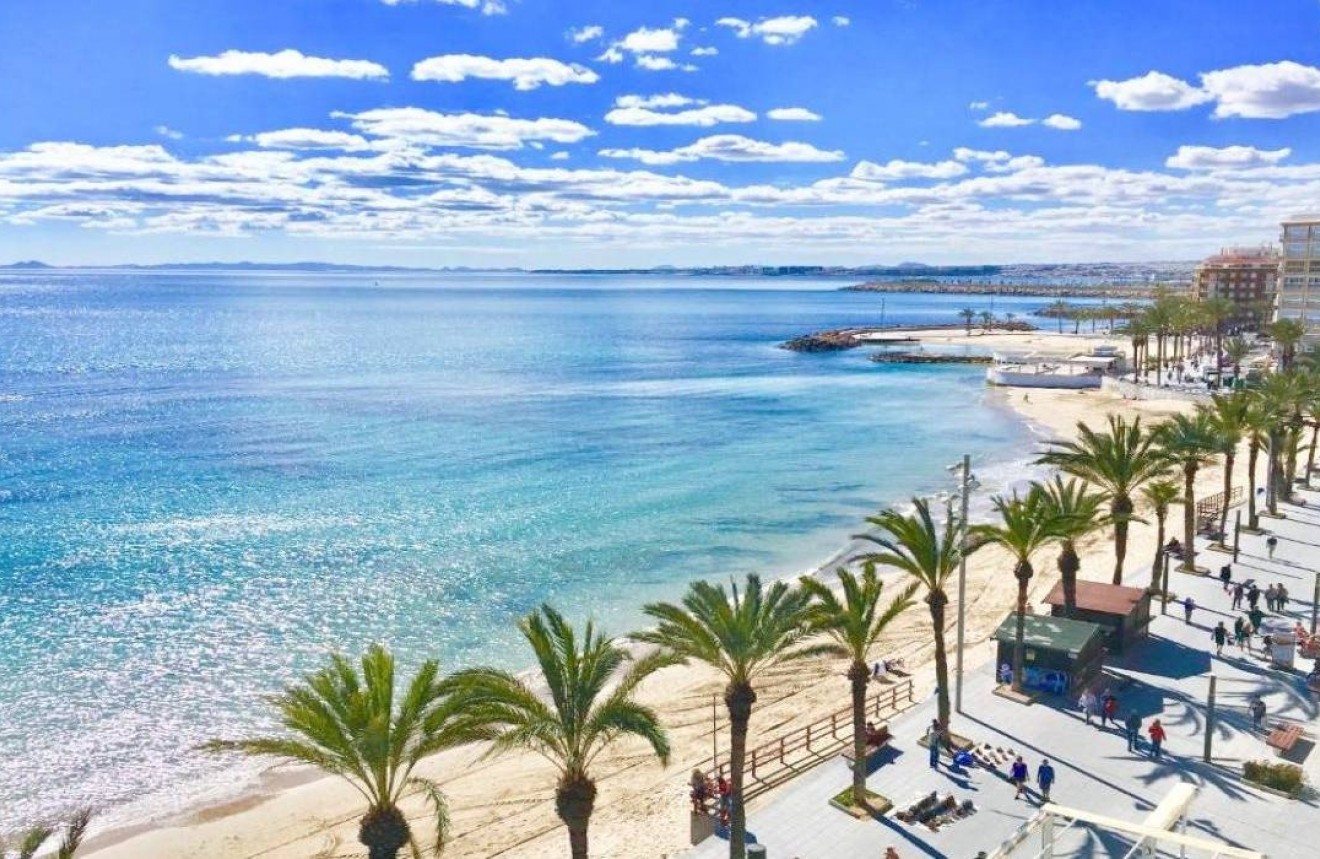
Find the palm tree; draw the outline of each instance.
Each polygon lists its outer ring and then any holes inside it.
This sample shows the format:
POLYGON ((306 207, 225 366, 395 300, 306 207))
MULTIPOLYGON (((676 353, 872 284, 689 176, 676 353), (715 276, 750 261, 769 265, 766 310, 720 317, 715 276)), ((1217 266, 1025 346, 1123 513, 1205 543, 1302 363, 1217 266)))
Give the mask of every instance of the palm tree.
POLYGON ((1070 306, 1067 302, 1057 298, 1045 311, 1045 315, 1052 316, 1056 319, 1059 334, 1063 334, 1063 322, 1069 312, 1070 306))
POLYGON ((1001 521, 997 524, 983 524, 972 527, 972 533, 982 542, 1002 546, 1015 560, 1014 574, 1018 585, 1016 633, 1014 650, 1012 690, 1022 692, 1025 647, 1024 643, 1028 588, 1034 573, 1031 558, 1041 548, 1061 537, 1061 524, 1051 509, 1045 490, 1039 483, 1033 483, 1024 498, 1014 492, 1010 499, 997 495, 992 501, 1001 521))
POLYGON ((1256 418, 1264 428, 1266 438, 1267 460, 1266 504, 1271 516, 1278 516, 1277 503, 1279 496, 1289 494, 1283 478, 1284 451, 1294 414, 1298 412, 1303 394, 1296 374, 1291 372, 1277 372, 1269 375, 1257 391, 1256 406, 1259 412, 1256 418))
POLYGON ((853 795, 856 806, 867 808, 865 705, 867 685, 869 681, 868 653, 895 619, 912 605, 917 585, 913 584, 902 591, 886 606, 881 603, 885 583, 878 578, 874 563, 867 562, 860 578, 841 566, 836 570, 842 597, 821 581, 810 576, 801 578, 801 588, 813 598, 806 617, 811 630, 830 638, 829 653, 849 660, 847 676, 851 686, 854 758, 853 775, 853 795))
MULTIPOLYGON (((93 813, 88 808, 75 812, 68 822, 64 824, 59 845, 53 854, 48 854, 58 859, 73 859, 84 838, 93 813)), ((31 828, 21 835, 13 848, 14 859, 33 859, 43 847, 57 832, 52 826, 40 825, 31 828)), ((0 858, 10 855, 5 844, 0 842, 0 858)))
POLYGON ((656 645, 676 658, 704 662, 721 672, 727 680, 724 697, 730 720, 730 776, 732 795, 730 831, 730 859, 745 859, 745 809, 742 802, 747 731, 756 696, 754 685, 762 672, 781 662, 813 655, 819 651, 796 647, 810 632, 804 620, 810 597, 806 592, 779 581, 764 588, 758 575, 750 574, 742 591, 734 584, 731 593, 723 587, 700 581, 692 583, 680 604, 652 603, 645 606, 643 611, 658 622, 655 628, 634 635, 635 640, 656 645))
POLYGON ((1061 576, 1066 616, 1070 618, 1075 616, 1077 579, 1080 568, 1080 559, 1076 549, 1076 540, 1103 526, 1108 521, 1102 510, 1106 497, 1101 493, 1088 491, 1084 482, 1071 478, 1066 484, 1060 476, 1056 475, 1044 485, 1050 515, 1058 520, 1061 550, 1057 563, 1061 576))
POLYGON ((1165 474, 1169 468, 1168 460, 1158 443, 1154 433, 1144 430, 1138 416, 1130 424, 1121 416, 1110 415, 1107 432, 1097 433, 1084 423, 1078 423, 1078 438, 1074 441, 1050 442, 1050 448, 1037 462, 1058 468, 1089 483, 1104 493, 1110 503, 1109 520, 1114 527, 1115 567, 1112 582, 1122 584, 1124 560, 1126 555, 1129 525, 1134 517, 1133 495, 1142 485, 1165 474))
POLYGON ((962 545, 958 535, 962 524, 955 516, 948 516, 942 527, 935 524, 926 499, 917 498, 912 501, 916 512, 906 516, 890 509, 866 519, 877 531, 857 536, 862 540, 876 544, 880 550, 862 556, 865 560, 897 569, 907 574, 924 590, 933 628, 936 678, 937 714, 942 731, 948 731, 951 717, 949 692, 945 613, 949 600, 945 587, 962 561, 962 545))
POLYGON ((1267 329, 1271 338, 1280 349, 1280 360, 1279 367, 1280 371, 1286 371, 1291 368, 1295 354, 1296 348, 1306 333, 1306 328, 1301 322, 1291 319, 1279 319, 1272 323, 1267 329))
POLYGON ((966 330, 966 336, 970 336, 972 323, 977 314, 975 310, 969 307, 965 307, 958 311, 958 316, 964 321, 966 330))
MULTIPOLYGON (((1216 297, 1199 303, 1202 316, 1212 330, 1214 346, 1215 369, 1220 370, 1219 360, 1222 353, 1223 337, 1223 324, 1237 313, 1237 306, 1228 298, 1216 297)), ((1222 384, 1222 373, 1216 377, 1216 388, 1222 384)))
POLYGON ((1243 423, 1244 436, 1248 443, 1248 464, 1247 468, 1248 486, 1247 498, 1248 506, 1248 530, 1259 531, 1258 508, 1256 494, 1256 483, 1258 456, 1261 451, 1267 449, 1269 442, 1269 436, 1274 424, 1273 418, 1266 403, 1257 391, 1249 392, 1248 407, 1243 423))
POLYGON ((1234 376, 1235 384, 1238 384, 1241 377, 1241 364, 1250 354, 1252 350, 1251 344, 1244 338, 1239 335, 1226 340, 1223 347, 1225 355, 1234 368, 1234 376))
POLYGON ((1219 518, 1219 543, 1222 547, 1226 540, 1226 531, 1228 512, 1231 503, 1233 472, 1237 451, 1247 432, 1247 423, 1250 406, 1250 396, 1245 392, 1240 391, 1227 395, 1215 394, 1210 405, 1199 407, 1208 417, 1220 442, 1219 451, 1225 458, 1224 471, 1223 498, 1219 518))
POLYGON ((1183 560, 1180 569, 1186 572, 1195 572, 1195 477, 1200 467, 1210 463, 1221 448, 1221 442, 1215 426, 1205 412, 1199 410, 1194 416, 1176 415, 1156 430, 1160 443, 1172 461, 1182 468, 1184 483, 1184 535, 1183 560))
POLYGON ((1157 540, 1151 575, 1151 582, 1147 589, 1153 593, 1159 589, 1159 577, 1163 568, 1166 527, 1167 518, 1171 505, 1182 502, 1182 491, 1175 480, 1157 480, 1142 487, 1141 492, 1143 498, 1150 506, 1155 515, 1157 524, 1157 540))
POLYGON ((987 331, 989 330, 994 319, 994 314, 989 311, 982 311, 978 314, 981 321, 983 331, 987 331))
POLYGON ((671 745, 655 711, 636 701, 636 689, 647 676, 677 660, 658 652, 634 661, 628 651, 587 623, 581 635, 552 607, 545 605, 519 622, 519 629, 532 648, 548 693, 548 702, 515 674, 488 666, 455 673, 444 685, 463 703, 466 718, 495 737, 490 754, 521 748, 538 753, 554 764, 559 774, 555 792, 556 812, 568 829, 572 859, 588 859, 588 828, 598 790, 589 770, 596 757, 617 739, 629 735, 643 738, 662 764, 668 764, 671 745))
POLYGON ((360 672, 345 655, 332 654, 329 664, 271 698, 288 735, 239 740, 213 740, 203 748, 213 752, 237 752, 251 756, 272 757, 311 765, 347 780, 369 805, 360 821, 358 840, 368 848, 370 859, 394 859, 406 845, 420 858, 421 852, 399 804, 406 790, 417 790, 433 805, 435 832, 433 851, 439 854, 447 834, 449 814, 437 784, 411 774, 423 757, 484 736, 464 724, 462 706, 443 688, 437 661, 426 660, 403 690, 396 689, 394 657, 382 646, 374 643, 360 659, 360 672))

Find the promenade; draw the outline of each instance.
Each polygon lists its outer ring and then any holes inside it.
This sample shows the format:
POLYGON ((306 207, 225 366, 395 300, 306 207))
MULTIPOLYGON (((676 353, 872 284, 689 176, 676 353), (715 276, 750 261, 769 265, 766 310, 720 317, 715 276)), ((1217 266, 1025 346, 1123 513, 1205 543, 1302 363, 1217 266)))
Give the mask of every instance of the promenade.
MULTIPOLYGON (((1185 624, 1181 603, 1171 603, 1163 616, 1155 600, 1149 638, 1125 655, 1111 656, 1101 683, 1119 698, 1121 716, 1135 708, 1146 727, 1158 716, 1169 733, 1162 761, 1128 751, 1121 729, 1087 726, 1072 700, 1048 695, 1028 707, 993 694, 993 664, 965 676, 963 714, 954 714, 952 730, 963 737, 1022 753, 1034 777, 1037 766, 1048 757, 1058 774, 1051 800, 1061 805, 1139 824, 1176 784, 1191 783, 1198 791, 1188 813, 1187 834, 1277 857, 1316 856, 1315 833, 1320 825, 1320 802, 1313 790, 1294 801, 1261 789, 1241 778, 1244 760, 1277 760, 1263 733, 1253 731, 1246 704, 1259 694, 1268 706, 1267 725, 1279 720, 1304 724, 1307 734, 1287 756, 1302 765, 1312 786, 1320 783, 1320 755, 1312 752, 1318 711, 1302 680, 1312 662, 1299 658, 1294 673, 1271 668, 1259 652, 1243 654, 1232 644, 1216 659, 1210 630, 1222 619, 1231 630, 1234 617, 1218 579, 1170 572, 1170 592, 1192 596, 1199 607, 1185 624), (1203 761, 1210 673, 1218 681, 1211 764, 1203 761)), ((828 805, 828 799, 851 783, 846 762, 833 759, 749 807, 749 831, 773 859, 844 859, 881 856, 892 845, 900 857, 974 858, 981 851, 991 853, 1038 813, 1039 795, 1018 801, 1003 775, 1007 767, 950 772, 946 756, 938 771, 929 768, 926 750, 916 743, 934 715, 934 697, 891 722, 895 740, 868 779, 868 787, 896 805, 883 819, 858 821, 828 805), (977 813, 934 832, 898 821, 892 814, 933 790, 975 803, 977 813)), ((1254 578, 1261 587, 1283 582, 1292 597, 1285 615, 1309 626, 1314 572, 1320 568, 1320 492, 1300 492, 1310 506, 1281 505, 1287 519, 1262 518, 1261 524, 1280 540, 1273 561, 1267 557, 1266 536, 1243 535, 1234 579, 1254 578)), ((1121 857, 1136 843, 1129 836, 1080 824, 1057 833, 1054 857, 1121 857)), ((727 841, 715 836, 687 853, 693 859, 727 856, 727 841)), ((1197 565, 1216 571, 1232 557, 1201 545, 1197 565)), ((1040 836, 1029 836, 1009 855, 1023 858, 1039 854, 1040 836)), ((1141 586, 1149 580, 1149 567, 1129 570, 1126 584, 1141 586)), ((1053 562, 1042 552, 1040 569, 1053 562)), ((1091 568, 1083 576, 1104 575, 1091 568)))

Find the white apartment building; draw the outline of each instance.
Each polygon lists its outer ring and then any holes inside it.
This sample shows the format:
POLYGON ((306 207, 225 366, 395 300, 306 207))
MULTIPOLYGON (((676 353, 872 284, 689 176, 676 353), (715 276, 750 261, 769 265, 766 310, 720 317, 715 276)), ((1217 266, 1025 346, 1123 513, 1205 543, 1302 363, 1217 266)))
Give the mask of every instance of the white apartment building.
POLYGON ((1296 319, 1306 326, 1309 339, 1320 339, 1320 215, 1304 215, 1287 219, 1282 224, 1282 252, 1277 289, 1278 296, 1275 309, 1275 319, 1296 319))

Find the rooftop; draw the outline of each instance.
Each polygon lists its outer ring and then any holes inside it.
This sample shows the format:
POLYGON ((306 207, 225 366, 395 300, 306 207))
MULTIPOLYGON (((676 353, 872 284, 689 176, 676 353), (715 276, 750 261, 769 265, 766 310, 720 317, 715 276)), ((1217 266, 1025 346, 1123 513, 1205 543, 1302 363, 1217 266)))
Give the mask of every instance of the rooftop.
MULTIPOLYGON (((1076 604, 1079 609, 1115 615, 1128 615, 1134 606, 1143 599, 1145 593, 1143 589, 1090 581, 1077 581, 1076 604)), ((1064 604, 1063 588, 1060 581, 1043 601, 1051 606, 1064 604)))
MULTIPOLYGON (((1105 636, 1105 631, 1101 626, 1089 622, 1057 617, 1037 615, 1026 615, 1024 625, 1024 641, 1027 646, 1065 651, 1071 655, 1079 654, 1093 638, 1105 636)), ((1016 633, 1016 613, 1009 615, 995 632, 993 638, 998 641, 1014 642, 1016 633)))

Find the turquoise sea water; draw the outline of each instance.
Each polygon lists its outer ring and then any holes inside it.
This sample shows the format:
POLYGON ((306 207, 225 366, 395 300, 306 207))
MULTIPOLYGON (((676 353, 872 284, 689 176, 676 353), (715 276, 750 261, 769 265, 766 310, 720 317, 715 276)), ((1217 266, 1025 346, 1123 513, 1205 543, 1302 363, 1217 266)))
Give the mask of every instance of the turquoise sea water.
MULTIPOLYGON (((987 395, 979 367, 875 366, 861 352, 801 356, 776 348, 777 342, 812 329, 878 322, 880 297, 836 292, 837 283, 500 276, 391 277, 37 273, 0 278, 0 830, 91 802, 112 822, 162 813, 242 785, 244 772, 190 750, 202 740, 267 726, 262 697, 336 647, 354 652, 371 640, 385 640, 411 662, 433 654, 448 668, 486 661, 519 668, 526 662, 511 621, 547 599, 577 619, 591 614, 619 634, 640 623, 643 601, 676 596, 691 579, 757 570, 778 577, 822 563, 877 507, 952 485, 944 466, 968 450, 990 469, 1025 454, 1026 430, 987 395)), ((960 306, 990 307, 990 299, 892 294, 884 299, 889 322, 951 322, 960 306)), ((1043 300, 999 298, 995 310, 1025 315, 1043 300)))

